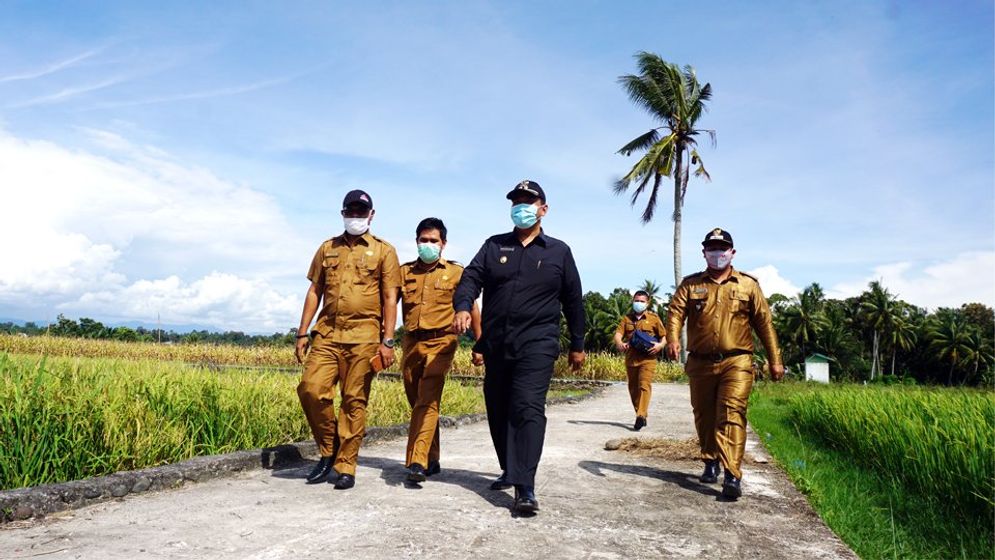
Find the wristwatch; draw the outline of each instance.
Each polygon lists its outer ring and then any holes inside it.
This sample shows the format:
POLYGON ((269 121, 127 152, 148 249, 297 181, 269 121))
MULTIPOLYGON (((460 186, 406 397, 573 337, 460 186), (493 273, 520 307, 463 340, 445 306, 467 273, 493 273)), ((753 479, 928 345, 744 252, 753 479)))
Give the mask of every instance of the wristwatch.
POLYGON ((383 345, 389 348, 393 348, 395 344, 394 340, 392 339, 384 339, 382 342, 383 345))

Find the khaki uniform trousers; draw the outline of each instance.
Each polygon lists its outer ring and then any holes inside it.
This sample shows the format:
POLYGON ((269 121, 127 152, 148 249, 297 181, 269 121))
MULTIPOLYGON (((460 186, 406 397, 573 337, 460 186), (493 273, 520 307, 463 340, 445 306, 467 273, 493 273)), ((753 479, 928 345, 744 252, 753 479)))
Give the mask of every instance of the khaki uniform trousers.
POLYGON ((326 338, 316 334, 304 364, 304 371, 297 389, 301 404, 321 455, 325 457, 335 457, 334 470, 340 474, 355 475, 359 449, 365 433, 366 409, 373 375, 370 360, 377 352, 380 343, 347 344, 331 342, 326 338), (336 384, 339 388, 341 397, 337 421, 333 405, 336 384))
POLYGON ((446 376, 452 364, 457 347, 457 335, 447 335, 421 340, 411 335, 406 335, 403 340, 402 375, 408 402, 412 409, 405 463, 406 468, 416 463, 426 468, 432 462, 439 461, 440 455, 439 416, 440 404, 446 376))
POLYGON ((752 355, 746 354, 726 358, 717 362, 690 356, 685 369, 689 377, 691 404, 693 408, 695 425, 699 439, 702 457, 707 461, 719 459, 725 469, 738 478, 742 478, 741 465, 745 449, 747 418, 747 404, 754 379, 752 355))
POLYGON ((647 419, 652 392, 652 384, 656 369, 656 358, 640 355, 626 358, 626 365, 630 398, 637 415, 647 419))

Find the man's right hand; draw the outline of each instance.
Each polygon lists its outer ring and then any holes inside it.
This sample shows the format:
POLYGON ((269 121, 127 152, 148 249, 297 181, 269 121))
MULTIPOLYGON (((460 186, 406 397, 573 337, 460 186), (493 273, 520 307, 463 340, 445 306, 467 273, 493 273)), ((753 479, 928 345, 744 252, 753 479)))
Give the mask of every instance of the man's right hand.
POLYGON ((303 364, 304 358, 310 341, 308 337, 301 337, 296 340, 295 353, 296 358, 299 364, 303 364))
POLYGON ((471 324, 471 313, 468 311, 457 311, 454 316, 453 327, 454 332, 458 335, 465 333, 469 328, 471 324))
POLYGON ((667 344, 666 349, 666 353, 668 357, 672 360, 678 360, 681 348, 679 343, 681 342, 675 341, 667 344))

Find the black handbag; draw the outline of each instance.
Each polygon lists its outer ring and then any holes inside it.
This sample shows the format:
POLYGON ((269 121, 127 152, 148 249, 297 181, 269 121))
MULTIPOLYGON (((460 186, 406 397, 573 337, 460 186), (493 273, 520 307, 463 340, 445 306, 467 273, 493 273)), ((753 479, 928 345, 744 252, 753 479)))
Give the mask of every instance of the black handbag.
POLYGON ((637 329, 633 333, 629 342, 630 347, 645 353, 648 353, 652 348, 655 345, 659 342, 656 338, 643 331, 637 329))

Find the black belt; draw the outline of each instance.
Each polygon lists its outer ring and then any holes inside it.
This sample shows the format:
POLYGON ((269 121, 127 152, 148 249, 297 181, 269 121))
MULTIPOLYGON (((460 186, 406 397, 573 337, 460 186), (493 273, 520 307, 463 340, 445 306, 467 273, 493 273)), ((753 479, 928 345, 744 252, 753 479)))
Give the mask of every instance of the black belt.
POLYGON ((747 354, 752 354, 752 351, 739 349, 741 350, 733 350, 721 353, 706 353, 690 352, 690 356, 699 359, 707 360, 715 362, 719 362, 727 358, 747 354))
POLYGON ((411 337, 416 340, 425 340, 437 338, 448 335, 454 335, 451 329, 422 330, 420 329, 407 332, 406 335, 411 337))

